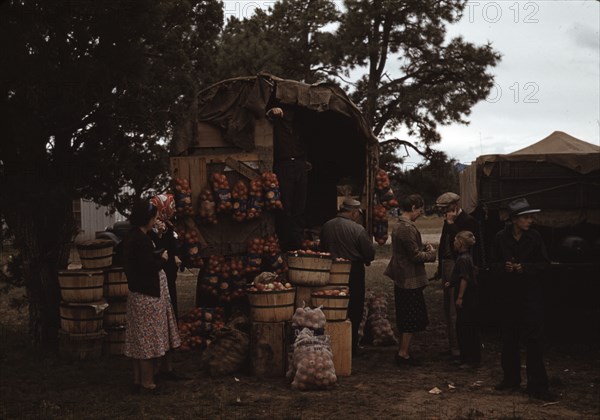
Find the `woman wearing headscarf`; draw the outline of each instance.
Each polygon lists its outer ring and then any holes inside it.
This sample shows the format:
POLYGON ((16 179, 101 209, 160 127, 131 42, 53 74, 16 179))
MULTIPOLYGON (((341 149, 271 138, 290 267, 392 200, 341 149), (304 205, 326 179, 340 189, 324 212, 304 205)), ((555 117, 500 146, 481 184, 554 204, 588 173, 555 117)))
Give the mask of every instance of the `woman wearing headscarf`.
POLYGON ((178 271, 181 264, 181 260, 179 256, 180 248, 175 230, 171 220, 175 212, 175 207, 173 195, 169 194, 160 194, 151 198, 150 202, 157 207, 157 219, 153 228, 149 233, 157 249, 162 249, 166 250, 168 254, 168 258, 163 267, 166 274, 171 303, 173 307, 176 318, 178 317, 177 292, 176 283, 178 271))
POLYGON ((154 379, 156 362, 170 350, 180 346, 180 339, 173 309, 171 305, 166 276, 163 268, 169 256, 167 251, 157 250, 149 235, 156 221, 159 209, 147 200, 140 200, 134 204, 130 218, 131 229, 124 241, 123 249, 124 255, 124 267, 128 282, 129 292, 127 304, 127 327, 124 354, 133 359, 134 389, 153 392, 157 389, 154 379))

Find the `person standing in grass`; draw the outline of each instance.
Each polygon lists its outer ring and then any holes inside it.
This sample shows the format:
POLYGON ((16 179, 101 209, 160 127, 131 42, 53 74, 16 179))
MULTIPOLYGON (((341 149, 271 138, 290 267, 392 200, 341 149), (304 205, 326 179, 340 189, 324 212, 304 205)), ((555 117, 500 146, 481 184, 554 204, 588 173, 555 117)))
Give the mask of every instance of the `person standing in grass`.
POLYGON ((520 340, 524 341, 527 355, 526 359, 527 391, 531 397, 544 400, 555 400, 556 396, 549 392, 549 382, 543 358, 543 324, 544 318, 543 303, 543 273, 548 268, 550 263, 542 237, 539 232, 531 228, 534 221, 534 214, 542 211, 531 207, 525 198, 519 198, 508 203, 509 222, 503 230, 497 233, 492 244, 491 267, 499 286, 499 300, 502 313, 502 342, 501 364, 503 371, 503 379, 494 389, 501 391, 512 391, 520 389, 521 377, 520 340))
POLYGON ((477 281, 473 261, 470 250, 476 242, 474 234, 469 231, 459 231, 454 238, 454 249, 458 255, 456 259, 449 283, 446 287, 453 287, 457 315, 456 320, 456 328, 460 357, 460 368, 473 368, 478 367, 481 361, 481 345, 478 324, 478 302, 477 281))
POLYGON ((155 392, 157 388, 154 379, 155 369, 159 360, 170 350, 179 347, 181 343, 174 312, 170 300, 166 275, 163 268, 169 257, 166 250, 157 250, 149 235, 157 219, 158 208, 147 200, 140 200, 134 204, 130 218, 131 229, 124 241, 123 249, 124 255, 124 268, 128 283, 129 291, 126 310, 127 324, 124 355, 133 359, 133 375, 134 391, 155 392))
POLYGON ((424 331, 429 322, 423 290, 428 285, 428 279, 425 269, 425 262, 434 262, 436 258, 436 251, 431 244, 423 245, 421 235, 415 222, 424 212, 424 200, 420 195, 414 194, 404 198, 399 206, 401 211, 398 221, 398 225, 392 235, 392 256, 389 264, 384 273, 394 281, 394 288, 397 328, 400 335, 400 346, 395 356, 396 364, 412 366, 421 364, 410 353, 410 344, 414 333, 424 331))

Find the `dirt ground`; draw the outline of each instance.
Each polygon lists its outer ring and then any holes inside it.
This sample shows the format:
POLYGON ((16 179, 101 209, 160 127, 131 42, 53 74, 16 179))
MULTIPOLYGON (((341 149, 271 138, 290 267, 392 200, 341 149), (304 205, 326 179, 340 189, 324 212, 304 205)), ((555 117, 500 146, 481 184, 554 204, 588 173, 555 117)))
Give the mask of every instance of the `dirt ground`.
MULTIPOLYGON (((124 357, 113 356, 94 361, 67 362, 37 350, 30 345, 26 333, 26 307, 14 308, 21 299, 24 290, 14 289, 0 295, 0 419, 52 418, 239 419, 399 418, 406 419, 600 419, 600 353, 598 343, 563 342, 559 340, 547 343, 545 358, 553 390, 560 396, 558 402, 550 404, 529 398, 523 393, 506 394, 495 391, 492 386, 501 379, 498 333, 492 330, 483 332, 483 365, 476 371, 461 371, 439 354, 445 349, 446 335, 441 313, 442 293, 438 280, 425 290, 430 322, 427 331, 416 336, 412 352, 424 362, 423 367, 397 367, 393 360, 394 347, 365 346, 360 356, 353 359, 352 376, 341 378, 332 390, 303 392, 291 389, 286 378, 256 378, 245 371, 219 378, 210 378, 202 369, 199 351, 179 352, 175 355, 175 369, 186 372, 192 379, 181 382, 165 382, 163 394, 152 396, 133 395, 130 391, 131 364, 124 357), (442 392, 436 395, 428 392, 436 387, 442 392)), ((367 288, 392 295, 392 284, 382 274, 390 255, 389 245, 378 248, 378 258, 367 270, 367 288)), ((194 305, 195 281, 194 273, 184 272, 179 277, 178 294, 182 313, 194 305)), ((439 235, 439 220, 422 220, 420 224, 425 239, 435 243, 439 235)), ((431 275, 435 269, 433 264, 426 267, 431 275)))

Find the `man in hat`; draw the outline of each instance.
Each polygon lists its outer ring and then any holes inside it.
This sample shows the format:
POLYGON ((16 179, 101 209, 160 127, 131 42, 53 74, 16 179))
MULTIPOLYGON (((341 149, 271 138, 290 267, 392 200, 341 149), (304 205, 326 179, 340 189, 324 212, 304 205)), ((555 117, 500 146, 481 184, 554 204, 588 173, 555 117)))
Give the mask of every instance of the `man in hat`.
MULTIPOLYGON (((453 246, 456 234, 461 231, 470 231, 474 235, 477 244, 481 243, 480 239, 478 221, 461 209, 459 205, 460 196, 452 192, 447 192, 437 197, 435 206, 439 213, 444 214, 444 221, 438 251, 438 265, 437 276, 442 279, 442 285, 451 284, 451 276, 458 255, 453 246)), ((457 360, 460 353, 456 333, 456 312, 454 292, 454 286, 444 286, 443 307, 449 345, 447 354, 457 360)), ((479 256, 478 247, 473 247, 471 251, 474 265, 479 267, 481 262, 479 256)))
POLYGON ((549 267, 549 259, 541 235, 531 227, 534 220, 534 214, 541 211, 531 207, 525 197, 509 202, 508 209, 510 223, 502 230, 496 234, 492 245, 490 266, 499 284, 499 301, 501 310, 502 334, 502 346, 501 363, 503 371, 503 380, 496 386, 496 390, 507 390, 514 391, 520 389, 521 377, 520 373, 521 369, 519 339, 523 339, 526 349, 527 391, 531 397, 546 400, 556 399, 548 390, 548 379, 543 360, 543 291, 542 278, 544 270, 549 267))
POLYGON ((363 316, 365 293, 365 265, 369 265, 376 255, 372 240, 365 229, 360 223, 362 217, 361 202, 347 197, 343 202, 336 217, 330 220, 323 225, 320 236, 320 246, 323 251, 331 253, 333 258, 343 258, 351 261, 351 268, 349 282, 350 296, 348 310, 348 315, 352 325, 352 349, 353 355, 357 355, 358 341, 358 328, 363 316))

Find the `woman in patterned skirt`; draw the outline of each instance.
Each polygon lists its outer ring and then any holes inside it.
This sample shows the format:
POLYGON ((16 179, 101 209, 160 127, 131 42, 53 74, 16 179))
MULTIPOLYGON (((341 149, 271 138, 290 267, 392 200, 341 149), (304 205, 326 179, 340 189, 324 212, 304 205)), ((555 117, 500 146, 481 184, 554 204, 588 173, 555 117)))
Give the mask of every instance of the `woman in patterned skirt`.
POLYGON ((410 354, 410 345, 413 334, 424 330, 428 324, 427 310, 423 294, 423 290, 428 282, 425 266, 425 262, 434 262, 436 258, 436 250, 429 244, 423 245, 421 235, 415 224, 416 220, 423 214, 424 202, 420 195, 414 194, 404 198, 400 205, 401 214, 398 220, 398 225, 392 235, 392 257, 384 274, 392 279, 394 283, 397 328, 401 336, 399 349, 395 356, 396 364, 412 366, 421 364, 410 354))
POLYGON ((157 208, 147 200, 141 200, 134 205, 130 218, 131 229, 124 242, 124 267, 128 282, 129 292, 127 304, 127 327, 124 354, 133 359, 134 387, 144 390, 155 390, 154 376, 156 361, 165 355, 169 349, 180 347, 180 339, 175 317, 170 299, 166 276, 163 267, 168 258, 168 253, 163 250, 157 250, 148 234, 154 225, 157 217, 157 208))

